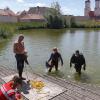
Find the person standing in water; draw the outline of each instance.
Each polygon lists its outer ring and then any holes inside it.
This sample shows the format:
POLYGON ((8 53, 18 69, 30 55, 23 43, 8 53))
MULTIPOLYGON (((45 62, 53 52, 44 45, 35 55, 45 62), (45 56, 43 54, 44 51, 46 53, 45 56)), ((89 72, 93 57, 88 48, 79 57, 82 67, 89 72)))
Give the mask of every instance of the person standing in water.
POLYGON ((18 40, 14 43, 13 48, 13 52, 15 53, 15 57, 17 62, 17 68, 19 76, 22 80, 24 80, 26 79, 22 77, 23 70, 24 66, 24 62, 28 61, 27 60, 26 52, 24 44, 24 40, 23 42, 24 38, 24 37, 21 33, 21 35, 19 35, 18 40))
POLYGON ((80 76, 81 73, 81 69, 83 64, 83 69, 86 70, 86 64, 85 59, 83 55, 83 54, 80 53, 79 50, 76 50, 75 54, 73 54, 70 60, 70 67, 71 69, 73 63, 74 65, 74 67, 77 73, 78 72, 80 76))
POLYGON ((52 52, 49 60, 48 61, 48 65, 50 61, 50 63, 51 63, 49 68, 49 72, 51 72, 52 69, 55 65, 55 70, 58 71, 58 63, 60 59, 61 61, 61 66, 63 66, 63 60, 61 54, 59 53, 57 48, 55 46, 53 49, 53 54, 52 52))

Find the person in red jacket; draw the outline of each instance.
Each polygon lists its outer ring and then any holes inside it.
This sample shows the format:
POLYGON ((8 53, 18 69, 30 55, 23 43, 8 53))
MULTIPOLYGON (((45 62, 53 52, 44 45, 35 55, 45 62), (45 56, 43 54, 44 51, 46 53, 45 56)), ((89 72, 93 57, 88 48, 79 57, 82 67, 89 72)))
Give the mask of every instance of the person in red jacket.
POLYGON ((20 87, 21 87, 22 83, 21 77, 20 79, 18 76, 14 76, 12 80, 2 85, 0 89, 0 100, 20 100, 21 98, 21 94, 15 90, 20 87))

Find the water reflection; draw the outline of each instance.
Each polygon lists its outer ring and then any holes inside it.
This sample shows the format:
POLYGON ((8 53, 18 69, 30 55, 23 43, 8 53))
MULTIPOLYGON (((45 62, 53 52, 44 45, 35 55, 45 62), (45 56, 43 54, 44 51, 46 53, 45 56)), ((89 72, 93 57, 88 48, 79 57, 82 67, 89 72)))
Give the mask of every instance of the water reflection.
MULTIPOLYGON (((91 30, 87 29, 85 30, 81 29, 79 30, 75 29, 69 30, 54 30, 46 29, 48 30, 43 29, 41 30, 37 29, 39 30, 33 30, 21 31, 18 33, 23 33, 25 36, 25 45, 28 51, 28 58, 29 62, 32 67, 34 71, 43 74, 45 74, 45 61, 49 59, 53 47, 57 46, 62 55, 64 61, 64 65, 63 68, 61 68, 59 72, 53 72, 50 74, 56 77, 60 77, 63 78, 63 77, 67 79, 69 74, 71 80, 77 80, 82 82, 100 83, 99 78, 100 80, 100 70, 99 65, 100 67, 100 60, 99 62, 100 56, 100 34, 98 30, 91 30), (80 77, 79 78, 76 73, 75 75, 72 74, 76 72, 71 72, 70 74, 69 61, 71 56, 78 48, 84 55, 86 59, 87 67, 86 73, 82 73, 82 76, 80 77)), ((0 45, 0 63, 1 65, 5 65, 11 68, 16 68, 16 63, 12 48, 13 46, 13 44, 18 35, 18 34, 14 36, 8 41, 2 42, 0 45)))
POLYGON ((64 73, 60 71, 54 71, 50 73, 48 72, 47 74, 54 77, 58 77, 63 78, 64 77, 64 73))
POLYGON ((80 75, 77 73, 74 74, 74 79, 79 82, 86 83, 91 83, 91 79, 88 74, 84 73, 83 73, 80 75))
POLYGON ((74 34, 76 30, 76 29, 73 28, 68 31, 72 34, 74 34))

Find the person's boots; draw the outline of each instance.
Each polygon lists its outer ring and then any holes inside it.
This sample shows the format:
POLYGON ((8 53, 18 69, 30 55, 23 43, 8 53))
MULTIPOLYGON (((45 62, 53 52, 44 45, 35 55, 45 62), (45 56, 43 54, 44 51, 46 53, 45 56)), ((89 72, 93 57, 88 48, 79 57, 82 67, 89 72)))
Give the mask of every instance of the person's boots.
POLYGON ((51 68, 47 71, 50 72, 51 72, 52 68, 51 68))
POLYGON ((58 71, 58 66, 57 67, 56 65, 55 70, 58 71))
POLYGON ((78 74, 81 75, 81 71, 79 71, 78 74))
POLYGON ((22 77, 22 72, 19 72, 19 76, 22 80, 26 80, 27 79, 22 77))

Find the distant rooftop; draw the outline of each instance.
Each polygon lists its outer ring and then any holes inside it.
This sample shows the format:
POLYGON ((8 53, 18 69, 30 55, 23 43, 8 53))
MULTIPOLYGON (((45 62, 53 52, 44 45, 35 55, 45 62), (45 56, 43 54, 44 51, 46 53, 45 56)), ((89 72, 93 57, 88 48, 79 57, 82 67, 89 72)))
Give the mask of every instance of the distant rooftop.
POLYGON ((43 19, 45 18, 41 15, 37 14, 27 14, 20 19, 43 19))
POLYGON ((0 15, 5 16, 16 16, 16 15, 13 11, 8 8, 4 8, 6 9, 0 9, 0 15))

